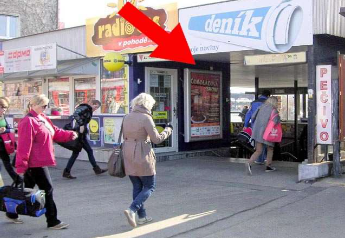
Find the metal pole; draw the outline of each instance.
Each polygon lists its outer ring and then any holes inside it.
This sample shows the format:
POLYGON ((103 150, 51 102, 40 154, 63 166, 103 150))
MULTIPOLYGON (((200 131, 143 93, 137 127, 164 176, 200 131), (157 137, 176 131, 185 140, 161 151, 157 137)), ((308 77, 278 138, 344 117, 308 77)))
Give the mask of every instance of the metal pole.
MULTIPOLYGON (((333 132, 333 173, 334 177, 337 177, 341 176, 342 170, 341 172, 340 154, 340 150, 339 129, 339 77, 332 77, 332 90, 333 106, 332 104, 333 110, 332 116, 333 132)), ((338 60, 339 58, 339 51, 338 53, 338 60)))
POLYGON ((314 163, 315 161, 315 144, 316 118, 315 119, 316 113, 316 83, 315 85, 316 79, 316 65, 314 59, 314 46, 308 46, 308 50, 307 54, 308 60, 308 151, 308 163, 314 163))
MULTIPOLYGON (((297 158, 298 154, 298 114, 299 108, 298 101, 299 103, 298 96, 298 82, 296 79, 294 82, 294 102, 295 106, 294 123, 294 154, 297 158)), ((296 71, 296 67, 295 70, 296 71)), ((296 72, 294 73, 296 74, 296 72)))
POLYGON ((255 99, 258 99, 259 93, 259 77, 255 77, 255 99))

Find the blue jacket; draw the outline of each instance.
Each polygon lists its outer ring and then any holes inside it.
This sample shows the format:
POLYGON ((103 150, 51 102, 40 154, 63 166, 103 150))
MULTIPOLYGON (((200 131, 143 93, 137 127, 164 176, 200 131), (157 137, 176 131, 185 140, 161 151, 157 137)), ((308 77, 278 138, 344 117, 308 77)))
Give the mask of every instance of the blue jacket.
POLYGON ((250 120, 252 116, 255 112, 267 99, 267 97, 265 96, 261 96, 256 100, 254 100, 251 104, 251 106, 249 110, 246 114, 244 122, 244 127, 249 127, 255 122, 250 120))

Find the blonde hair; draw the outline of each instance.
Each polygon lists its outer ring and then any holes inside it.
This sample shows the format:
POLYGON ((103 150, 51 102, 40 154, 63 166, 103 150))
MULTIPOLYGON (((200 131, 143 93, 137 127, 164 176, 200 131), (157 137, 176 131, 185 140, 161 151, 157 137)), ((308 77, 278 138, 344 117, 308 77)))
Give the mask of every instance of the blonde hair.
POLYGON ((151 95, 145 93, 141 93, 131 101, 131 107, 134 108, 136 106, 142 106, 149 110, 151 110, 156 101, 155 100, 151 95))
POLYGON ((10 103, 10 99, 6 97, 0 97, 0 106, 5 107, 7 107, 8 108, 10 103))
POLYGON ((39 105, 43 106, 44 105, 48 105, 49 101, 49 99, 45 96, 47 95, 41 94, 40 95, 36 95, 31 98, 30 101, 27 106, 26 113, 29 113, 31 110, 33 105, 39 105))
POLYGON ((273 96, 269 97, 265 102, 265 104, 268 104, 274 107, 275 108, 279 107, 278 106, 278 98, 273 96))

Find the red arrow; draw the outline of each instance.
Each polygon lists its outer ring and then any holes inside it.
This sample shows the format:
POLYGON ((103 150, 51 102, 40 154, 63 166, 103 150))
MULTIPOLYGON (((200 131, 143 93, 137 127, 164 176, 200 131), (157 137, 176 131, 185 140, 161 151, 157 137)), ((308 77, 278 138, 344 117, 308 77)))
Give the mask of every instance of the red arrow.
POLYGON ((123 8, 119 11, 119 15, 120 15, 128 21, 135 27, 158 45, 158 47, 151 53, 150 57, 160 58, 175 61, 196 65, 194 60, 180 24, 177 25, 170 34, 168 33, 155 23, 143 13, 140 11, 129 2, 127 2, 123 8))

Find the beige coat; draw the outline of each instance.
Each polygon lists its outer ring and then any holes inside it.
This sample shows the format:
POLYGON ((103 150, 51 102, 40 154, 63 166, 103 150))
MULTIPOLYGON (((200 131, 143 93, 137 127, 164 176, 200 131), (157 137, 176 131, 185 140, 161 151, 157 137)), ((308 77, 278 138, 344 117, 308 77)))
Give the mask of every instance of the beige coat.
POLYGON ((137 176, 150 176, 156 174, 155 163, 156 165, 156 160, 154 152, 152 148, 151 142, 158 144, 164 141, 170 136, 172 132, 171 128, 166 128, 162 133, 158 133, 151 115, 150 111, 145 108, 141 106, 136 106, 131 113, 126 116, 123 123, 123 137, 124 141, 123 146, 123 152, 126 175, 137 176))

